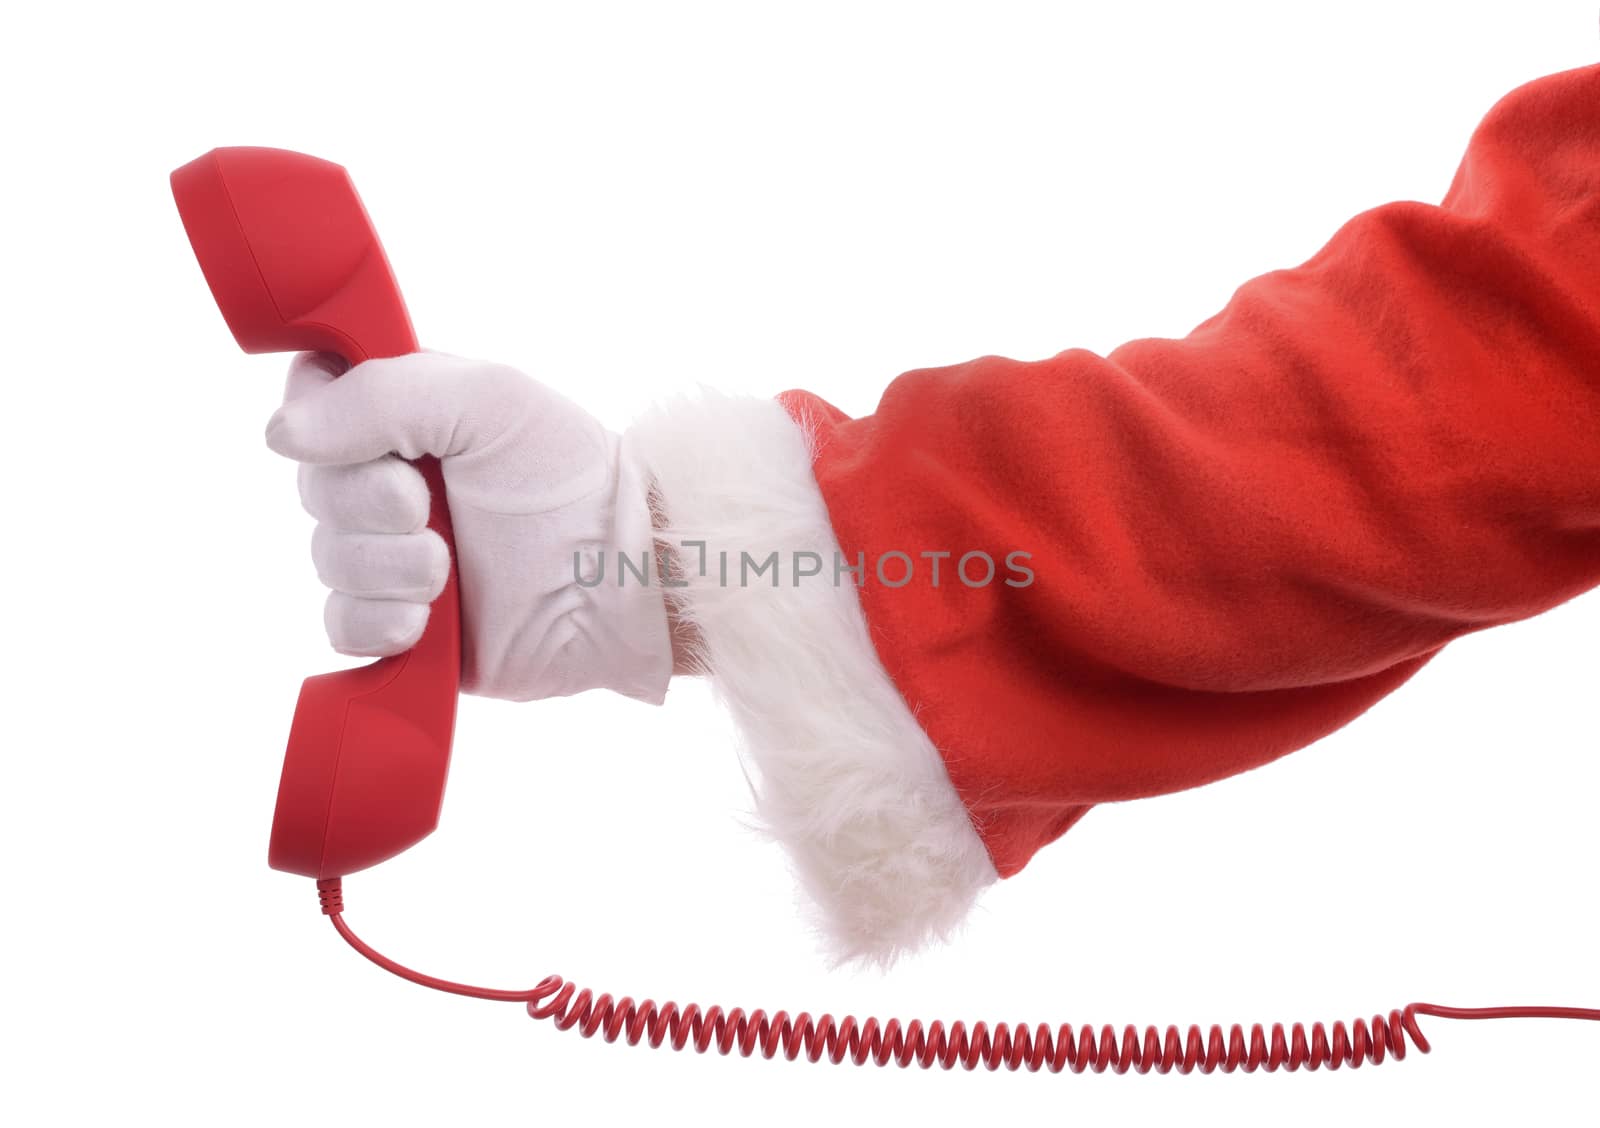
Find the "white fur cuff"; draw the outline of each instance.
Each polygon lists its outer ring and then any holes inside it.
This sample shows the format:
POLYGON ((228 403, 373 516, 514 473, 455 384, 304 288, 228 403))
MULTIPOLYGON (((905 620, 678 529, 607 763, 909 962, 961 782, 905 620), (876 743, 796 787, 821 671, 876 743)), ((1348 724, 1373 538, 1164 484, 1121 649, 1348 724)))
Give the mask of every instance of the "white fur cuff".
POLYGON ((817 924, 835 961, 863 960, 883 964, 950 931, 997 874, 935 750, 883 668, 872 645, 850 572, 836 573, 839 550, 813 473, 811 439, 776 401, 709 393, 660 406, 630 429, 623 444, 655 480, 666 524, 656 535, 676 552, 681 575, 665 596, 680 620, 699 635, 697 659, 739 725, 760 823, 790 854, 799 880, 818 910, 817 924))

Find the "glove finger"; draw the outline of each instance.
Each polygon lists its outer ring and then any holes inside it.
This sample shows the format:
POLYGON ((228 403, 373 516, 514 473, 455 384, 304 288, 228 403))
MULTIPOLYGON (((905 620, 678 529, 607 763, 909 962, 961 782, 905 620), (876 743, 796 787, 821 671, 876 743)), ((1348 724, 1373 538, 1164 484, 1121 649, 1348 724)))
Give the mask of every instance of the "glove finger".
POLYGON ((337 591, 330 594, 325 604, 324 623, 330 641, 337 652, 358 657, 383 657, 403 652, 416 644, 426 625, 430 607, 424 603, 359 598, 337 591))
MULTIPOLYGON (((393 451, 410 460, 428 454, 446 458, 489 443, 523 415, 532 382, 514 369, 430 353, 418 353, 400 357, 368 360, 284 403, 268 422, 266 444, 276 452, 304 463, 349 463, 369 461, 393 451)), ((316 384, 314 375, 301 378, 307 386, 316 384)))
POLYGON ((332 382, 350 367, 343 359, 332 353, 318 352, 302 352, 294 356, 290 363, 285 388, 285 402, 304 396, 332 382))
POLYGON ((430 499, 426 482, 415 468, 393 455, 365 462, 343 465, 300 464, 298 475, 299 492, 304 509, 320 523, 346 531, 397 534, 419 532, 427 523, 430 499))
POLYGON ((443 539, 431 530, 397 535, 342 531, 319 523, 312 536, 312 557, 320 581, 335 591, 368 600, 419 602, 425 604, 437 597, 448 578, 450 557, 443 539))

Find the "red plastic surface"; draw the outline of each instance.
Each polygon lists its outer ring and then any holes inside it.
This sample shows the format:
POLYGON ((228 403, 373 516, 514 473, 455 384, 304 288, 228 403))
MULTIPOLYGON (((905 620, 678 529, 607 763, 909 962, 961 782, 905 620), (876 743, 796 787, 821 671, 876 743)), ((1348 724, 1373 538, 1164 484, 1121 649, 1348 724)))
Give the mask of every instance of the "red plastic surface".
MULTIPOLYGON (((347 172, 339 165, 287 150, 241 147, 215 149, 172 173, 171 184, 180 215, 209 286, 238 344, 248 353, 308 350, 334 351, 352 363, 417 351, 416 337, 386 256, 347 172)), ((449 761, 460 673, 460 622, 453 539, 438 461, 430 458, 418 462, 433 497, 429 523, 452 548, 451 578, 432 606, 426 633, 412 650, 367 666, 308 678, 303 684, 288 741, 269 848, 269 864, 276 869, 323 879, 349 874, 392 857, 432 832, 437 823, 449 761)))

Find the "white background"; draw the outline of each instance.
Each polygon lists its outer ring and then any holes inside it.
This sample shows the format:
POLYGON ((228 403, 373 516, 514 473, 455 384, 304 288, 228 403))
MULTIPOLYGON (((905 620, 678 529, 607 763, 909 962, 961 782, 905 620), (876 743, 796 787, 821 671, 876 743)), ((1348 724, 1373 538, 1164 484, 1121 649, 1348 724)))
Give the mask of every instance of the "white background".
MULTIPOLYGON (((1024 358, 1188 332, 1252 275, 1307 259, 1349 215, 1392 199, 1439 200, 1476 121, 1514 85, 1597 58, 1595 4, 726 5, 372 5, 278 3, 14 7, 0 36, 5 156, 0 257, 6 388, 4 947, 0 1117, 11 1123, 334 1124, 1037 1122, 1590 1122, 1600 1029, 1574 1024, 1424 1024, 1436 1052, 1358 1074, 1161 1078, 897 1072, 677 1055, 561 1035, 510 1007, 435 995, 392 979, 343 948, 318 912, 310 882, 269 872, 264 850, 282 743, 300 676, 340 664, 326 649, 292 472, 259 437, 280 392, 283 358, 238 354, 195 267, 167 191, 168 171, 219 143, 289 146, 346 163, 364 193, 428 346, 516 363, 621 426, 649 400, 697 383, 763 394, 804 386, 859 414, 899 371, 996 352, 1024 358)), ((828 973, 799 922, 782 856, 743 827, 744 780, 703 685, 677 684, 661 710, 602 696, 521 706, 465 700, 442 829, 409 855, 347 882, 352 925, 385 951, 426 971, 521 987, 553 971, 617 993, 840 1013, 1117 1023, 1352 1018, 1413 1001, 1598 1003, 1595 664, 1600 602, 1590 595, 1536 620, 1460 641, 1390 699, 1334 737, 1263 770, 1186 794, 1098 811, 987 898, 963 940, 883 975, 828 973)))

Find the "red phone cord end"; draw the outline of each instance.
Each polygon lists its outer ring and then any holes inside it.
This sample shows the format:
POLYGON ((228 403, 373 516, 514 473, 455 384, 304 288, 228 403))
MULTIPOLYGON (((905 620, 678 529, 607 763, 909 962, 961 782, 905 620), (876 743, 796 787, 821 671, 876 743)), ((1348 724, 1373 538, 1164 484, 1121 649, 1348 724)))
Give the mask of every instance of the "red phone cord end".
POLYGON ((324 915, 336 916, 342 913, 344 908, 342 894, 342 878, 332 878, 320 879, 316 882, 321 904, 321 910, 324 915))

